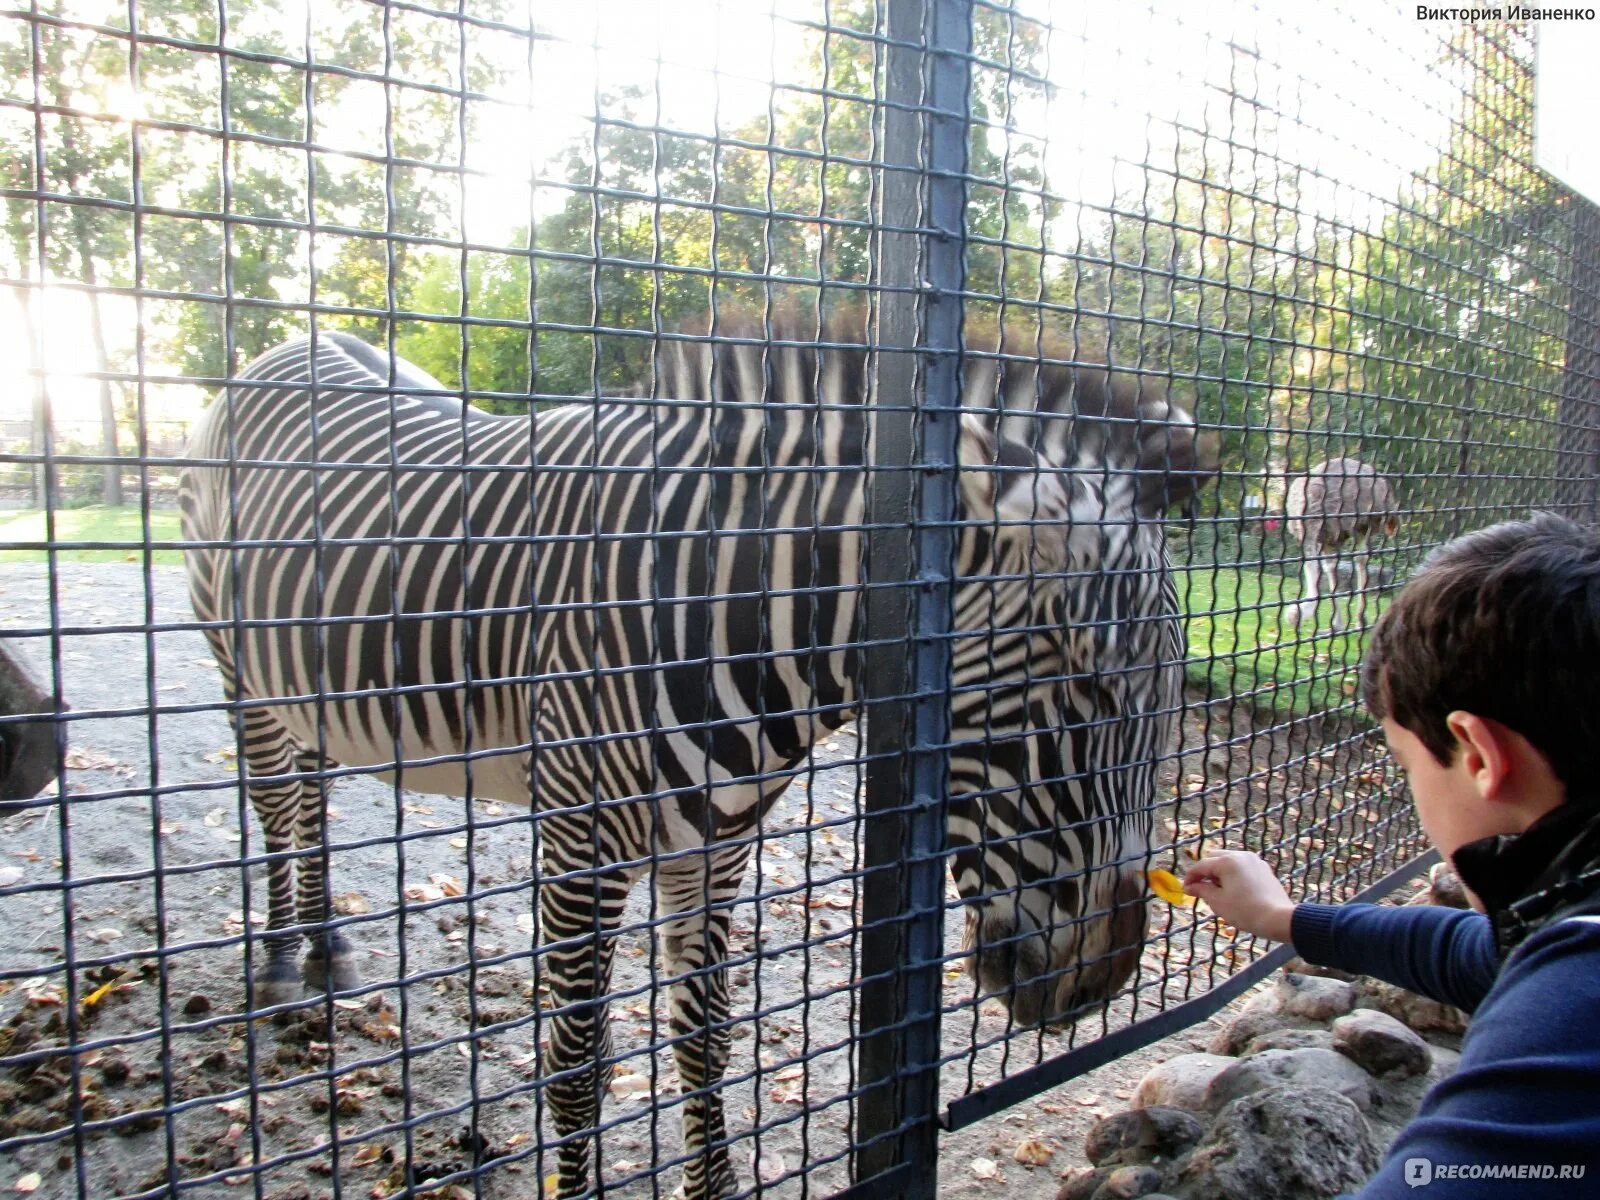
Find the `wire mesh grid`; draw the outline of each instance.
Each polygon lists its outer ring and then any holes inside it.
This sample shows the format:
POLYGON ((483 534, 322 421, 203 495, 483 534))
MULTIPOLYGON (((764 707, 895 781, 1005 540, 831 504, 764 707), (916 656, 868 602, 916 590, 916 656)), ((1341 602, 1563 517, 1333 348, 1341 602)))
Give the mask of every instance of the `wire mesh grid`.
POLYGON ((1595 213, 1532 166, 1530 31, 1353 9, 878 2, 549 6, 81 0, 0 12, 5 391, 1 534, 0 1153, 38 1196, 496 1196, 750 1192, 920 1194, 994 1185, 938 1165, 938 1125, 954 1130, 1199 1017, 1283 956, 1152 890, 1149 876, 1222 844, 1261 851, 1299 894, 1328 900, 1384 889, 1424 848, 1401 783, 1355 694, 1362 636, 1411 567, 1444 538, 1538 506, 1593 520, 1597 486, 1595 213))

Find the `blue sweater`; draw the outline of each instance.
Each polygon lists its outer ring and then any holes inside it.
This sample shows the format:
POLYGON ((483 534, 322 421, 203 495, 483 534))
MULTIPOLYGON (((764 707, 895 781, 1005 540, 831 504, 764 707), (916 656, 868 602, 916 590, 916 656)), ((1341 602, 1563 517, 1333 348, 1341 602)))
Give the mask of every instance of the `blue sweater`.
POLYGON ((1501 959, 1490 920, 1476 913, 1428 906, 1402 907, 1300 904, 1293 915, 1292 936, 1296 950, 1310 962, 1376 977, 1471 1012, 1458 1070, 1428 1092, 1415 1119, 1403 1131, 1357 1200, 1571 1200, 1600 1195, 1600 916, 1571 916, 1536 929, 1501 959), (1421 1187, 1415 1159, 1429 1159, 1431 1182, 1421 1187))

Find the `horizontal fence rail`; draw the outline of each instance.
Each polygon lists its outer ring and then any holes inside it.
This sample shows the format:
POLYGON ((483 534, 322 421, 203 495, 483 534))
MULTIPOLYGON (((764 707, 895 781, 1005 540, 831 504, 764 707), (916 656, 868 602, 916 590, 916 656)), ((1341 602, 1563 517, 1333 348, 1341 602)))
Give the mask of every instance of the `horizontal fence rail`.
MULTIPOLYGON (((1449 537, 1536 509, 1600 518, 1600 215, 1533 164, 1534 31, 1518 23, 1422 19, 1411 9, 825 0, 768 6, 608 0, 570 6, 68 0, 0 11, 0 1132, 1 1187, 40 1197, 396 1197, 929 1195, 967 1185, 1000 1113, 1208 1017, 1289 958, 1176 896, 1163 877, 1219 846, 1260 852, 1298 896, 1377 899, 1432 863, 1401 778, 1358 694, 1364 638, 1412 569, 1449 537)), ((1053 1197, 1059 1173, 1006 1164, 1010 1191, 1053 1197)))

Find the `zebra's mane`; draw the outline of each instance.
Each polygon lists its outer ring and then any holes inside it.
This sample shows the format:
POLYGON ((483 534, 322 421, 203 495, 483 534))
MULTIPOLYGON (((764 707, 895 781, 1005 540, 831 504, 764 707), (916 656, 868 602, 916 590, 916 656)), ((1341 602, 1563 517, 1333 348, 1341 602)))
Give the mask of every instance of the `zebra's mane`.
MULTIPOLYGON (((1215 438, 1198 430, 1191 412, 1171 398, 1162 380, 1075 355, 1073 345, 1059 336, 1004 330, 991 323, 970 322, 964 332, 962 410, 995 435, 1000 461, 1016 461, 1020 453, 1042 465, 1132 476, 1137 482, 1135 504, 1144 515, 1155 516, 1189 500, 1219 470, 1215 438)), ((865 309, 845 311, 823 321, 789 312, 768 316, 721 312, 709 334, 703 327, 660 346, 656 382, 661 394, 678 399, 749 405, 754 402, 800 408, 861 406, 868 403, 874 348, 865 309)))

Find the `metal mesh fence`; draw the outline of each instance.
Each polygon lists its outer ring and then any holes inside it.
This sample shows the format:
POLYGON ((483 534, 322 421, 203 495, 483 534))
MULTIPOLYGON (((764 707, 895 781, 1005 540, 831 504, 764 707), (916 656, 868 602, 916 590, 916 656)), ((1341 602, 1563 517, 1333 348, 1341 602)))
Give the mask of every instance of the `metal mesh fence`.
MULTIPOLYGON (((1531 32, 1353 8, 862 2, 549 6, 66 0, 0 12, 1 336, 0 619, 0 1161, 38 1196, 485 1196, 700 1193, 932 1195, 942 1129, 954 1131, 1202 1017, 1285 956, 1151 890, 1148 876, 1222 845, 1257 849, 1308 898, 1382 893, 1424 850, 1404 789, 1356 695, 1362 635, 1421 556, 1445 538, 1537 507, 1594 519, 1600 436, 1595 212, 1533 167, 1531 32)), ((1052 1172, 1011 1182, 1053 1195, 1052 1172)))

